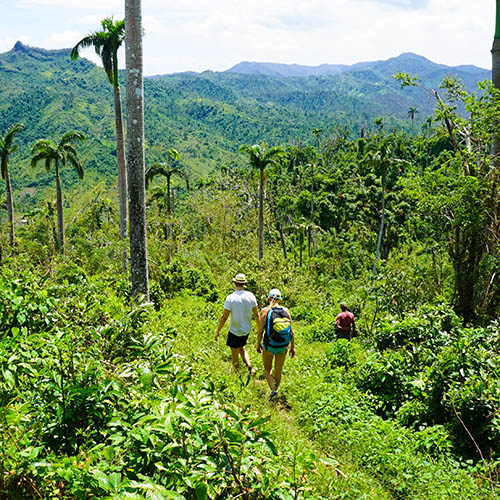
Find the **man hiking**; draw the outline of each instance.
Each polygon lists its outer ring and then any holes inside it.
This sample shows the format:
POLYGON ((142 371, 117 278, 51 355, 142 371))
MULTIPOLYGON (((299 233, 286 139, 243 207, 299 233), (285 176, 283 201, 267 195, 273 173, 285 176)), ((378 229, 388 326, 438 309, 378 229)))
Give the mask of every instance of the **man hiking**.
POLYGON ((239 356, 248 368, 250 375, 254 375, 255 371, 251 365, 249 356, 245 348, 251 328, 252 314, 258 326, 259 324, 259 317, 256 298, 253 293, 245 290, 244 287, 247 282, 245 274, 237 274, 233 280, 235 287, 235 291, 226 297, 224 305, 224 310, 218 324, 215 335, 215 342, 219 337, 220 331, 226 322, 228 317, 231 316, 226 345, 231 348, 232 360, 232 364, 237 372, 239 369, 239 356))
POLYGON ((348 305, 344 302, 340 302, 341 313, 337 314, 336 323, 336 335, 338 339, 342 338, 350 340, 355 336, 356 332, 355 320, 354 316, 352 312, 348 311, 348 305))

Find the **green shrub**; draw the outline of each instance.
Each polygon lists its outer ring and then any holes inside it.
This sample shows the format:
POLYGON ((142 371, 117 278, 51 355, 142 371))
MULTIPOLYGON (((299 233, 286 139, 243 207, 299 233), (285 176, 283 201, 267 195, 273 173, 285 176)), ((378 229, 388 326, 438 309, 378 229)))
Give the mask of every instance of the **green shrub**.
POLYGON ((344 339, 339 339, 327 348, 326 353, 327 362, 330 367, 344 367, 348 368, 354 366, 356 362, 355 350, 356 346, 355 342, 344 339))
POLYGON ((198 296, 204 297, 207 301, 215 302, 218 297, 218 292, 216 284, 208 270, 189 267, 180 261, 174 261, 171 265, 161 268, 157 274, 157 280, 162 290, 168 298, 184 289, 188 290, 198 296))
POLYGON ((379 349, 383 349, 397 347, 402 347, 411 344, 420 344, 425 342, 429 342, 437 347, 446 343, 450 333, 461 326, 461 321, 449 307, 443 306, 432 306, 426 305, 415 313, 408 313, 404 319, 382 320, 376 326, 375 341, 379 349))

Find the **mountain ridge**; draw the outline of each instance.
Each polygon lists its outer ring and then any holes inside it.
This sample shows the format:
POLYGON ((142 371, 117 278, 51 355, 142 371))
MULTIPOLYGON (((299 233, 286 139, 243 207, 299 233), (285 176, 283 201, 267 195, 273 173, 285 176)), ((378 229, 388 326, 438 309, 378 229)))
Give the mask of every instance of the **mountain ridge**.
POLYGON ((463 71, 480 74, 489 71, 489 70, 473 65, 466 65, 452 66, 436 63, 420 55, 410 52, 405 52, 397 56, 384 60, 358 62, 351 65, 341 64, 331 64, 325 63, 315 66, 265 62, 258 62, 242 61, 225 71, 246 74, 264 74, 270 76, 275 76, 290 77, 335 75, 340 73, 356 71, 366 69, 375 69, 391 62, 410 62, 416 65, 426 65, 438 69, 447 69, 450 71, 463 71))
MULTIPOLYGON (((417 73, 424 85, 435 89, 451 71, 450 67, 433 63, 420 56, 405 54, 388 60, 354 64, 350 70, 328 75, 294 76, 290 77, 207 71, 202 73, 188 72, 145 78, 144 87, 145 97, 146 163, 163 161, 166 149, 174 147, 181 153, 183 162, 199 175, 223 165, 245 162, 238 150, 241 145, 263 142, 282 147, 311 143, 311 130, 316 127, 331 135, 340 129, 355 138, 362 131, 376 130, 375 119, 383 119, 384 130, 403 129, 415 134, 431 113, 435 104, 421 88, 402 88, 392 77, 397 71, 417 73), (408 117, 409 107, 418 108, 418 114, 411 122, 408 117)), ((70 62, 69 49, 49 50, 30 47, 18 42, 11 50, 0 55, 0 133, 15 123, 24 123, 25 128, 18 138, 19 152, 15 157, 19 166, 13 169, 13 182, 17 190, 51 185, 50 175, 41 169, 34 171, 30 165, 30 149, 35 140, 44 137, 57 137, 71 129, 78 129, 87 135, 87 139, 81 146, 86 172, 108 181, 114 178, 116 169, 113 102, 112 89, 102 68, 85 58, 70 62)), ((490 72, 466 65, 455 72, 469 90, 477 90, 477 81, 490 77, 490 72)), ((76 180, 70 171, 64 171, 62 181, 72 186, 76 180)), ((125 72, 120 70, 120 83, 125 86, 125 72)))

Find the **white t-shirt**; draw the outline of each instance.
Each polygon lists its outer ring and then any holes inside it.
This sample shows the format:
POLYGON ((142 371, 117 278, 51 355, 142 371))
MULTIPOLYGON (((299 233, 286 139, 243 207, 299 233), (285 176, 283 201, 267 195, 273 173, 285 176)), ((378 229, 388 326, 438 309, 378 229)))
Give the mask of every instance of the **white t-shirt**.
POLYGON ((248 335, 251 329, 252 308, 257 307, 257 302, 253 293, 245 290, 237 290, 227 296, 224 305, 224 309, 231 311, 229 331, 236 336, 244 336, 248 335))

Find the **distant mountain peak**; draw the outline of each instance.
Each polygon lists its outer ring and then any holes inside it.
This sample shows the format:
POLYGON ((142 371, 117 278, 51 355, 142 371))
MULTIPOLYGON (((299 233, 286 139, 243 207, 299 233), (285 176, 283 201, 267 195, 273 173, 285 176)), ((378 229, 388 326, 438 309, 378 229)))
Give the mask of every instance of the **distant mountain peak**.
POLYGON ((380 69, 394 66, 394 70, 405 71, 414 71, 419 72, 437 68, 455 70, 459 68, 472 73, 481 73, 487 70, 470 65, 466 66, 452 67, 436 63, 423 56, 410 52, 404 52, 397 56, 388 59, 368 62, 361 62, 350 65, 340 64, 328 64, 324 63, 317 66, 262 62, 241 62, 228 69, 227 72, 247 74, 254 74, 279 77, 300 77, 334 75, 342 73, 357 71, 368 69, 380 69))
POLYGON ((17 41, 14 46, 12 50, 12 51, 19 52, 25 52, 28 48, 28 47, 24 45, 21 41, 17 41))
POLYGON ((14 54, 25 54, 36 57, 39 56, 49 57, 56 56, 64 56, 69 55, 71 49, 68 48, 64 49, 47 49, 29 46, 24 44, 20 41, 17 41, 13 47, 10 52, 14 54))

